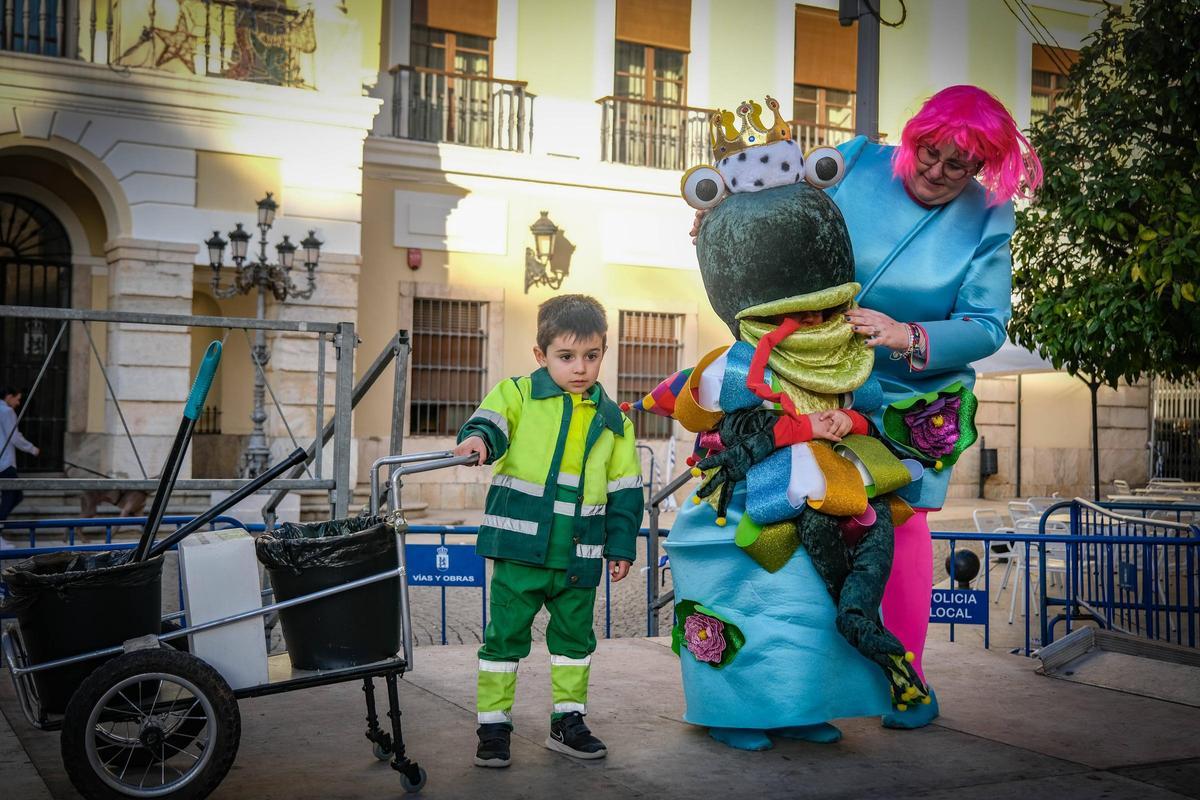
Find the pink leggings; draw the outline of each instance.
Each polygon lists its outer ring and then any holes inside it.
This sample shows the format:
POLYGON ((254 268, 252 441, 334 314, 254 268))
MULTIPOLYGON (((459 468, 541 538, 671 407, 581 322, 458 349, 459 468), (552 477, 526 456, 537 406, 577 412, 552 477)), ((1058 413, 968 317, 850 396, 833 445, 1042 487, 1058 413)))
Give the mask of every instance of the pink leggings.
POLYGON ((926 639, 932 594, 932 542, 927 520, 928 509, 918 509, 909 521, 895 529, 894 557, 891 571, 881 603, 884 624, 915 657, 914 666, 923 680, 922 654, 926 639))

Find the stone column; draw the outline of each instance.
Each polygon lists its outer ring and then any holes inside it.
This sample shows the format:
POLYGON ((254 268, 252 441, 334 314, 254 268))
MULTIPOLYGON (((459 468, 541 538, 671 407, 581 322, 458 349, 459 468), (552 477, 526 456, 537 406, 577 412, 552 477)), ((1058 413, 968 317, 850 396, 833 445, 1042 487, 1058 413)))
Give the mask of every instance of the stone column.
MULTIPOLYGON (((148 477, 159 475, 179 425, 190 384, 190 331, 187 327, 122 323, 109 325, 106 369, 148 477)), ((106 251, 109 274, 108 309, 114 311, 190 315, 192 308, 193 266, 197 250, 196 245, 121 238, 107 244, 106 251)), ((106 397, 104 430, 108 443, 102 458, 103 470, 116 477, 142 478, 142 474, 111 397, 106 397)), ((185 459, 179 477, 191 477, 190 456, 185 459)))

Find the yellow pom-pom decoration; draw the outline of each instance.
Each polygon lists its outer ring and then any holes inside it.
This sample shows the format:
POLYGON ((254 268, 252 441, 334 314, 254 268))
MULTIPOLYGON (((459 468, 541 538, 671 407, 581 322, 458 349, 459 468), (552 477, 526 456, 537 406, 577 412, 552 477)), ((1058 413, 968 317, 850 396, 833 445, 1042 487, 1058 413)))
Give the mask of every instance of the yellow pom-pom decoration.
POLYGON ((924 705, 928 705, 932 702, 932 698, 929 696, 925 696, 921 699, 921 703, 924 705))
POLYGON ((694 477, 701 477, 703 473, 702 470, 697 467, 693 467, 691 470, 691 475, 694 477))
POLYGON ((934 466, 935 470, 939 471, 943 470, 944 466, 944 462, 940 459, 935 461, 934 466))
POLYGON ((903 712, 907 710, 907 705, 903 703, 899 703, 896 705, 896 709, 901 712, 903 712))
POLYGON ((701 499, 698 495, 694 495, 693 494, 692 499, 693 504, 697 505, 701 504, 702 500, 701 499))
POLYGON ((724 527, 727 523, 727 519, 724 517, 718 516, 715 521, 716 525, 720 527, 724 527))
POLYGON ((912 663, 915 661, 915 655, 912 651, 907 651, 904 657, 907 662, 912 663))

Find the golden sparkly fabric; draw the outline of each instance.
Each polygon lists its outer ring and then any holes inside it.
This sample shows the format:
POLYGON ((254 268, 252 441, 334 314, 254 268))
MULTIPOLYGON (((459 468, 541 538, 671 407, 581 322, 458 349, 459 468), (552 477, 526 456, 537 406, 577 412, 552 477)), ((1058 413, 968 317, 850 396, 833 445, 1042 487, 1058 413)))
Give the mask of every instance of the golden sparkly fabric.
POLYGON ((785 521, 763 526, 760 533, 751 545, 743 547, 743 551, 769 572, 774 573, 783 567, 791 558, 800 544, 796 524, 792 521, 785 521))
POLYGON ((879 496, 896 490, 910 483, 913 477, 905 465, 879 440, 869 436, 854 434, 844 438, 835 447, 835 452, 844 448, 852 452, 863 464, 873 479, 873 487, 868 490, 868 497, 879 496))
POLYGON ((818 466, 825 478, 826 484, 825 498, 819 500, 809 497, 808 506, 832 517, 858 516, 866 510, 868 500, 861 476, 857 469, 850 461, 835 453, 831 447, 823 442, 814 441, 809 443, 818 466))
POLYGON ((702 374, 716 359, 727 351, 729 347, 721 347, 705 355, 697 364, 689 376, 684 386, 676 397, 673 416, 690 432, 699 433, 715 429, 723 416, 723 411, 702 408, 695 399, 702 374))
POLYGON ((915 513, 911 506, 905 501, 899 497, 893 494, 888 496, 887 499, 891 512, 893 527, 897 528, 904 524, 913 517, 915 513))

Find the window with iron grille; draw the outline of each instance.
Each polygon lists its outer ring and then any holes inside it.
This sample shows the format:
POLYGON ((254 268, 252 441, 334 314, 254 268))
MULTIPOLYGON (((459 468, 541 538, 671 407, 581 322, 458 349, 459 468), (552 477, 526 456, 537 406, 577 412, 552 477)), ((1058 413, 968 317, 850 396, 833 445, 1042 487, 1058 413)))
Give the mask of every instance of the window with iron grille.
MULTIPOLYGON (((661 381, 679 370, 682 347, 683 315, 635 311, 621 311, 619 329, 617 402, 635 402, 655 388, 661 381)), ((668 438, 672 432, 672 419, 653 414, 636 412, 631 415, 637 435, 641 438, 668 438)))
POLYGON ((487 302, 425 298, 416 297, 413 302, 410 403, 410 435, 454 436, 479 405, 487 389, 487 302))

